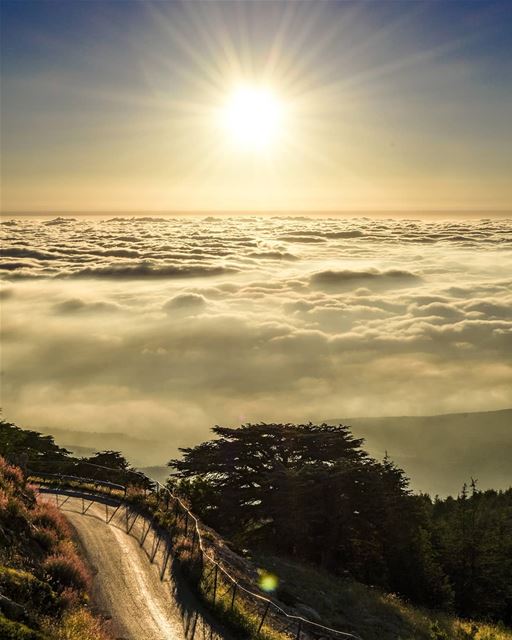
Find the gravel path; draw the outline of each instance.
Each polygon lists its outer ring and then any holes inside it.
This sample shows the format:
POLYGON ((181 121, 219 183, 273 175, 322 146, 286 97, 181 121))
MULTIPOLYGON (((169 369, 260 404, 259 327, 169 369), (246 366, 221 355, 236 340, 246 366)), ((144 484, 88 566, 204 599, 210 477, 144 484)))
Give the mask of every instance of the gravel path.
POLYGON ((113 631, 117 638, 125 640, 186 640, 181 617, 172 597, 172 588, 168 580, 161 581, 157 567, 149 562, 147 555, 134 537, 127 534, 118 524, 105 525, 105 505, 94 503, 85 515, 81 515, 81 500, 77 498, 70 498, 60 507, 75 529, 88 561, 95 574, 93 586, 93 602, 106 615, 112 618, 113 631))

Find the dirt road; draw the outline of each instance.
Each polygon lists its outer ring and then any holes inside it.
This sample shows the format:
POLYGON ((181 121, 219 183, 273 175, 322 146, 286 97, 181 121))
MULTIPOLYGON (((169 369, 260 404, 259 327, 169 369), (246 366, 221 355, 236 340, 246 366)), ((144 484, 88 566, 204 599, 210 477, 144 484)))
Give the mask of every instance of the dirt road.
POLYGON ((70 498, 60 507, 75 529, 90 565, 95 573, 93 588, 93 599, 98 608, 105 614, 111 617, 115 636, 124 640, 185 640, 182 621, 178 610, 173 600, 171 583, 167 580, 161 581, 158 568, 150 563, 146 552, 141 548, 137 539, 127 534, 120 523, 105 524, 105 506, 97 503, 92 504, 85 515, 81 514, 82 502, 77 498, 70 498))

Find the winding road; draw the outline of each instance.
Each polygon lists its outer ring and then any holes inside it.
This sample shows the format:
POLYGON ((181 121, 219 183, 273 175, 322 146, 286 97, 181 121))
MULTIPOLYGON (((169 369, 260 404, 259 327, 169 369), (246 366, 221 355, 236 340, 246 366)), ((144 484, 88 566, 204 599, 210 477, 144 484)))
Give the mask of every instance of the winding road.
MULTIPOLYGON (((136 537, 127 534, 120 521, 113 520, 109 526, 105 522, 105 504, 92 503, 83 516, 81 498, 68 498, 65 502, 61 499, 61 509, 76 531, 85 555, 94 573, 93 590, 93 602, 102 613, 111 618, 113 632, 116 638, 124 640, 185 640, 182 620, 172 594, 172 585, 168 579, 161 581, 158 568, 150 563, 147 552, 140 545, 136 537)), ((54 501, 54 497, 47 496, 47 500, 54 501)))

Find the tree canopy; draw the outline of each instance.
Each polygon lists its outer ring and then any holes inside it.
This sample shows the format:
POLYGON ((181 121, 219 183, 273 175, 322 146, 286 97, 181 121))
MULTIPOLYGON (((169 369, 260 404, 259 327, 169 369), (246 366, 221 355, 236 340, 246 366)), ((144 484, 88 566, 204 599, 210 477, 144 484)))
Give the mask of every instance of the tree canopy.
POLYGON ((215 426, 215 438, 194 447, 181 449, 182 458, 170 460, 172 480, 189 499, 193 508, 205 521, 239 546, 253 548, 315 564, 339 575, 349 575, 368 584, 378 585, 426 606, 455 610, 464 615, 478 615, 511 622, 512 614, 512 492, 478 492, 475 485, 470 493, 465 489, 457 499, 433 500, 427 495, 412 494, 406 474, 386 456, 383 461, 375 461, 363 449, 363 440, 354 438, 348 426, 275 424, 262 423, 234 428, 215 426))
POLYGON ((44 460, 49 460, 62 461, 69 457, 70 453, 69 451, 57 445, 52 435, 44 435, 35 431, 22 429, 15 425, 4 420, 0 420, 0 454, 8 460, 23 467, 32 462, 44 460))
POLYGON ((96 452, 93 456, 78 458, 72 455, 70 451, 56 444, 52 435, 45 435, 33 430, 22 429, 14 424, 0 420, 0 455, 10 462, 19 466, 24 470, 75 475, 93 478, 123 484, 129 484, 148 488, 153 485, 150 479, 136 472, 121 452, 110 450, 96 452))

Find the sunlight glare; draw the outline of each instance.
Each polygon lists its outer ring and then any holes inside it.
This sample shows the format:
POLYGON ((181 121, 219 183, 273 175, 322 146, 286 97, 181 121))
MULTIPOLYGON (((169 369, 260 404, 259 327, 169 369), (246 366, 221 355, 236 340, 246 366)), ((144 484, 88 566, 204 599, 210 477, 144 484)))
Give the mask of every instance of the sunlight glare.
POLYGON ((261 87, 242 86, 236 89, 228 98, 222 112, 221 118, 223 127, 230 141, 244 149, 257 151, 267 148, 275 143, 279 136, 282 125, 283 107, 281 102, 271 90, 261 87))

